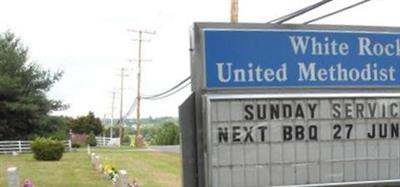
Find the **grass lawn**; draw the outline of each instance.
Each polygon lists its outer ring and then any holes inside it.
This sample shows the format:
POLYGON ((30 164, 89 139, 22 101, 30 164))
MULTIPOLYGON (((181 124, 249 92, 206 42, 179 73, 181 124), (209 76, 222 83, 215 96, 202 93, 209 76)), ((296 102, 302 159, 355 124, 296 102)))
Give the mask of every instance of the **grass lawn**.
MULTIPOLYGON (((91 167, 89 159, 85 149, 82 149, 77 152, 65 153, 62 159, 57 162, 46 162, 34 160, 32 154, 23 154, 16 157, 8 155, 0 155, 0 187, 7 186, 6 175, 6 167, 17 166, 18 168, 21 181, 27 177, 38 187, 107 187, 111 186, 111 182, 105 178, 91 167)), ((165 153, 140 151, 124 148, 119 149, 113 148, 97 148, 91 150, 101 156, 103 163, 110 163, 118 169, 123 169, 127 170, 130 182, 134 177, 142 187, 170 187, 181 186, 181 164, 180 155, 173 153, 165 153)))
POLYGON ((127 170, 130 181, 134 178, 139 182, 140 186, 147 187, 181 187, 181 159, 179 154, 173 153, 148 152, 146 151, 134 151, 127 149, 103 148, 99 148, 91 150, 100 156, 104 163, 108 163, 114 166, 118 169, 122 169, 127 170))

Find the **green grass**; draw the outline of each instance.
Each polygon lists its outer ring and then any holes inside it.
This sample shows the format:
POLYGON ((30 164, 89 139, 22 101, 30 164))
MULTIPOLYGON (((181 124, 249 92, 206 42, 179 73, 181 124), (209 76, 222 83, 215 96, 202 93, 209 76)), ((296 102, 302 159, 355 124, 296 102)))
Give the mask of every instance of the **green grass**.
POLYGON ((181 162, 180 155, 173 153, 161 153, 157 152, 137 151, 130 149, 124 149, 102 148, 92 149, 92 151, 98 154, 102 157, 103 163, 108 163, 118 168, 116 169, 122 169, 127 170, 130 180, 134 178, 138 181, 141 186, 148 187, 174 187, 181 186, 181 162))
MULTIPOLYGON (((88 187, 106 187, 111 186, 111 182, 104 177, 92 168, 86 150, 82 149, 79 152, 65 153, 62 159, 57 162, 52 162, 38 161, 34 160, 32 154, 23 154, 16 157, 8 155, 0 155, 0 186, 7 186, 6 175, 6 168, 13 166, 18 167, 18 170, 21 182, 26 178, 30 179, 36 187, 79 187, 83 186, 88 187)), ((111 164, 118 169, 123 169, 128 171, 129 182, 134 178, 138 181, 141 186, 148 187, 169 187, 181 186, 181 162, 179 154, 140 151, 136 151, 131 149, 125 148, 118 149, 112 148, 97 148, 92 150, 101 156, 103 163, 107 163, 111 164)))
POLYGON ((88 156, 82 152, 77 152, 73 153, 65 153, 60 161, 35 161, 32 154, 23 154, 16 157, 5 155, 0 156, 0 186, 7 186, 6 175, 6 168, 13 166, 17 167, 21 183, 24 179, 28 178, 33 182, 35 186, 42 187, 61 187, 84 186, 84 185, 92 187, 103 186, 109 186, 110 182, 103 178, 99 173, 92 169, 88 160, 88 156))

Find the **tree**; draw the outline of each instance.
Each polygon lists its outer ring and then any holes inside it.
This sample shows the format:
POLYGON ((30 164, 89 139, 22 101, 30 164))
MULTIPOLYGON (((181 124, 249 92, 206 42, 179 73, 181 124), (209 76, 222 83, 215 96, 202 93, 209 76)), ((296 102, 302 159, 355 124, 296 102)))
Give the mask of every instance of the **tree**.
POLYGON ((94 133, 92 132, 94 131, 91 131, 87 140, 87 144, 89 144, 91 146, 96 146, 97 144, 96 137, 94 133))
POLYGON ((69 117, 57 116, 50 116, 41 121, 41 123, 34 130, 34 132, 33 137, 29 137, 28 139, 33 139, 36 137, 50 137, 57 140, 66 140, 68 137, 69 128, 68 124, 70 119, 69 117))
POLYGON ((9 139, 27 139, 28 136, 34 134, 36 129, 43 125, 48 117, 51 111, 59 110, 67 107, 59 101, 49 99, 46 95, 54 83, 58 81, 62 76, 62 72, 53 73, 40 67, 39 65, 33 62, 28 62, 28 48, 23 46, 18 38, 12 33, 8 31, 0 35, 0 123, 0 140, 9 139))
POLYGON ((96 118, 93 112, 89 112, 88 115, 79 117, 72 122, 70 127, 74 133, 83 134, 88 134, 91 132, 92 132, 96 135, 98 135, 102 133, 103 131, 103 129, 101 121, 99 118, 96 118))
POLYGON ((178 126, 173 122, 166 122, 156 129, 154 135, 152 135, 151 143, 155 145, 174 145, 179 144, 179 138, 180 130, 178 126))

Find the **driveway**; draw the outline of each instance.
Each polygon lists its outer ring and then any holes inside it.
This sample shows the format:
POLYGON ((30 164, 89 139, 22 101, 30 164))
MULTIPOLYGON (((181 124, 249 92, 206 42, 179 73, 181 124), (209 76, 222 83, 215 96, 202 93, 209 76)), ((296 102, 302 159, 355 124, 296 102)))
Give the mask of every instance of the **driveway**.
POLYGON ((156 151, 164 152, 181 153, 181 150, 180 145, 150 145, 148 149, 156 151))

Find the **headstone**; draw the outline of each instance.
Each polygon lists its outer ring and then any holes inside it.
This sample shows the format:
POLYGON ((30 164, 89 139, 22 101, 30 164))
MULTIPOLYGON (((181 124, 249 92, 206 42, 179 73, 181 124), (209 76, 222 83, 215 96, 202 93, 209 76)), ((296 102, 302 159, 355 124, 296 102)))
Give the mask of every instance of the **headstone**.
POLYGON ((88 155, 91 155, 91 151, 90 146, 88 143, 87 150, 88 155))
POLYGON ((101 164, 100 160, 100 156, 97 155, 95 158, 95 169, 99 170, 97 169, 99 169, 100 162, 101 164))
POLYGON ((7 169, 8 181, 9 187, 18 187, 20 186, 18 173, 17 172, 17 168, 15 167, 11 167, 7 169))
POLYGON ((118 182, 112 182, 112 187, 118 187, 118 182))
POLYGON ((14 151, 12 152, 12 156, 18 156, 19 155, 18 152, 14 151))
POLYGON ((121 170, 119 171, 120 179, 120 185, 121 183, 120 187, 128 187, 128 176, 126 170, 121 170))
POLYGON ((103 165, 101 164, 99 164, 98 169, 97 167, 98 172, 102 173, 103 171, 103 165))
POLYGON ((96 154, 95 153, 91 153, 91 161, 92 167, 95 167, 95 160, 96 154))

